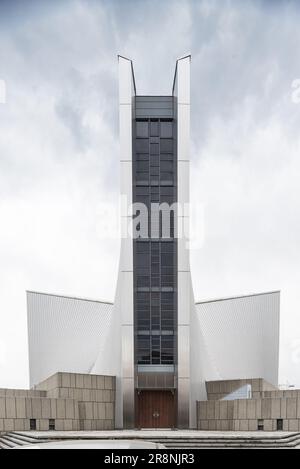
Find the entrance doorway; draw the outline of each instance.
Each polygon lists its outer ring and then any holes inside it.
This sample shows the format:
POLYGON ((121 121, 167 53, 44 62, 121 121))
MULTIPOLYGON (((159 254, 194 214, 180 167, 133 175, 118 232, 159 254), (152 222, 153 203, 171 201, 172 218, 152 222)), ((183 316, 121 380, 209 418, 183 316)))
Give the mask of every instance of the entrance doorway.
POLYGON ((175 394, 171 391, 159 390, 151 391, 139 391, 137 395, 137 428, 174 428, 176 423, 175 400, 175 394))

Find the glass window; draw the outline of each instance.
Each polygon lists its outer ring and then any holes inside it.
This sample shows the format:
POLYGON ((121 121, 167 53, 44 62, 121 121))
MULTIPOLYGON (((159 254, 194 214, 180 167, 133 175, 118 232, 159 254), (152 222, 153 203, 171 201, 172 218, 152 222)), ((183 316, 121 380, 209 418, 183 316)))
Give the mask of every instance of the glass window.
POLYGON ((149 292, 136 292, 136 300, 138 308, 139 314, 139 318, 145 320, 149 318, 150 313, 150 309, 149 292))
POLYGON ((161 271, 162 275, 166 275, 171 276, 173 275, 173 266, 167 267, 162 266, 161 269, 161 271))
POLYGON ((173 161, 161 161, 161 171, 173 171, 173 161))
MULTIPOLYGON (((151 202, 155 203, 159 203, 159 192, 155 192, 151 191, 151 202)), ((159 189, 159 187, 155 186, 153 187, 150 188, 152 189, 159 189)))
POLYGON ((159 125, 158 121, 151 121, 150 124, 150 136, 153 137, 159 136, 159 125))
POLYGON ((160 320, 159 316, 152 316, 151 319, 152 327, 152 331, 157 330, 161 329, 160 328, 160 320))
POLYGON ((283 419, 277 419, 277 431, 283 431, 283 419))
POLYGON ((140 349, 139 347, 138 354, 138 364, 141 365, 150 365, 150 349, 140 349))
POLYGON ((159 263, 151 263, 151 270, 153 275, 159 275, 160 271, 160 268, 159 263))
POLYGON ((160 285, 160 279, 159 275, 151 275, 151 286, 154 287, 159 287, 160 285))
POLYGON ((158 155, 159 153, 159 144, 157 143, 151 143, 150 146, 150 155, 158 155))
POLYGON ((162 347, 167 349, 172 347, 173 345, 173 336, 163 336, 161 337, 162 347))
MULTIPOLYGON (((174 214, 171 213, 171 243, 160 239, 145 242, 138 240, 134 241, 135 285, 135 312, 137 332, 136 347, 136 359, 138 364, 174 364, 175 344, 174 332, 177 319, 176 312, 177 308, 176 291, 177 280, 176 273, 176 245, 172 240, 174 233, 174 214)), ((136 120, 135 160, 134 167, 135 177, 134 194, 134 202, 144 202, 150 211, 150 202, 174 204, 176 196, 176 187, 174 187, 176 172, 176 161, 173 152, 173 140, 175 129, 174 122, 168 119, 153 118, 136 120)), ((162 214, 160 214, 160 238, 162 235, 162 214)), ((151 221, 149 217, 149 230, 151 221)))
POLYGON ((159 188, 157 187, 151 187, 151 195, 159 195, 159 188))
MULTIPOLYGON (((174 189, 173 187, 167 186, 161 186, 161 196, 160 201, 161 203, 165 202, 171 205, 173 204, 175 200, 174 189)), ((172 213, 171 214, 172 216, 172 213)))
POLYGON ((136 156, 136 161, 149 161, 149 154, 147 153, 137 153, 136 156))
POLYGON ((171 122, 166 122, 162 121, 161 124, 161 137, 164 138, 172 138, 173 134, 173 123, 171 122))
POLYGON ((258 431, 264 431, 264 420, 260 419, 258 421, 258 431))
POLYGON ((36 430, 36 419, 30 419, 30 430, 36 430))
POLYGON ((143 252, 145 253, 138 253, 136 256, 136 266, 139 267, 143 268, 145 269, 149 267, 150 263, 150 258, 149 253, 143 252))
POLYGON ((144 252, 149 252, 149 243, 147 242, 137 242, 136 245, 137 252, 141 253, 144 252))
POLYGON ((174 243, 172 242, 165 242, 161 243, 161 251, 165 253, 173 253, 174 251, 174 243))
POLYGON ((144 196, 149 195, 149 189, 146 187, 139 187, 137 188, 136 189, 136 195, 141 196, 139 195, 143 196, 142 195, 144 196))
POLYGON ((152 176, 150 180, 150 184, 153 186, 158 186, 159 184, 159 180, 158 176, 152 176))
POLYGON ((141 138, 136 140, 136 149, 137 153, 148 153, 149 151, 149 141, 150 140, 141 138))
POLYGON ((150 337, 147 335, 139 335, 138 338, 139 345, 143 348, 149 347, 150 343, 150 337))
POLYGON ((55 420, 53 419, 49 419, 49 431, 55 431, 55 420))
POLYGON ((173 188, 166 187, 162 187, 164 188, 161 188, 161 195, 164 196, 172 196, 174 191, 173 188))
POLYGON ((161 161, 173 161, 174 159, 173 154, 171 153, 161 153, 161 161))
POLYGON ((159 174, 159 167, 157 166, 151 166, 151 176, 158 176, 159 174))
POLYGON ((155 306, 153 305, 159 306, 159 302, 160 298, 159 292, 153 292, 151 295, 151 302, 153 306, 155 306))
POLYGON ((147 172, 138 172, 136 175, 136 181, 138 184, 147 185, 148 185, 149 181, 149 173, 147 172))
POLYGON ((173 140, 171 139, 161 139, 160 142, 160 148, 161 152, 167 153, 171 153, 173 150, 173 140))
POLYGON ((166 276, 162 275, 161 278, 161 286, 163 287, 174 288, 174 277, 172 276, 166 276))
POLYGON ((157 166, 158 168, 159 164, 159 155, 151 155, 150 164, 152 166, 157 166))
POLYGON ((136 171, 148 171, 149 166, 148 161, 137 161, 136 164, 136 171))
POLYGON ((142 276, 148 276, 149 272, 149 268, 147 266, 143 267, 136 266, 136 271, 137 275, 142 276))
POLYGON ((171 172, 162 172, 160 178, 161 184, 172 185, 173 185, 173 173, 171 172))
POLYGON ((160 169, 161 171, 160 178, 161 182, 165 182, 171 184, 173 184, 173 161, 161 161, 160 169))
POLYGON ((138 137, 142 137, 147 138, 148 136, 148 122, 146 121, 137 121, 136 124, 136 136, 138 137))
POLYGON ((161 294, 162 304, 173 304, 174 298, 174 294, 171 292, 162 292, 161 294))
POLYGON ((137 286, 137 288, 145 288, 150 287, 150 280, 149 276, 139 276, 141 275, 137 276, 137 282, 136 280, 137 286))
POLYGON ((173 336, 161 336, 161 363, 164 364, 172 364, 174 360, 173 343, 173 336))
POLYGON ((173 266, 173 254, 171 253, 162 253, 161 256, 161 262, 162 266, 166 267, 169 266, 173 266))

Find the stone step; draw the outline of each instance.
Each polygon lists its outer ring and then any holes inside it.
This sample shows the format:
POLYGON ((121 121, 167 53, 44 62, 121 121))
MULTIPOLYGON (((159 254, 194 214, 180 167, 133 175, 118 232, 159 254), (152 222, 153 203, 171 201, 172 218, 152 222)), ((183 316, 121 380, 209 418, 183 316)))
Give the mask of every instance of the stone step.
POLYGON ((253 442, 257 441, 261 442, 280 441, 284 442, 292 440, 300 439, 300 434, 293 434, 288 436, 280 437, 276 437, 272 436, 268 437, 260 437, 262 438, 248 436, 250 438, 244 437, 230 437, 232 436, 224 437, 212 436, 208 437, 202 436, 188 437, 184 436, 180 437, 174 436, 170 437, 160 436, 150 439, 153 441, 179 441, 177 440, 186 441, 227 441, 240 441, 245 442, 243 441, 253 442))
MULTIPOLYGON (((163 444, 166 448, 188 450, 210 448, 215 449, 226 448, 239 449, 237 448, 245 449, 288 448, 292 449, 300 445, 300 433, 293 433, 293 434, 275 437, 274 435, 267 437, 262 435, 262 438, 249 435, 249 438, 242 436, 204 436, 178 436, 174 435, 152 438, 148 436, 126 435, 126 439, 134 439, 151 441, 157 443, 163 444)), ((53 437, 53 433, 48 439, 47 434, 34 436, 27 432, 11 432, 2 436, 2 443, 0 442, 0 449, 2 445, 9 447, 39 443, 68 439, 77 439, 79 436, 71 435, 62 436, 62 433, 58 433, 57 438, 53 437)), ((87 439, 109 439, 108 436, 93 435, 87 439)), ((121 435, 111 437, 116 440, 123 439, 121 435)), ((83 439, 88 437, 84 435, 83 439)))
POLYGON ((174 445, 179 443, 186 445, 204 444, 208 445, 215 444, 227 444, 248 445, 252 446, 256 445, 260 445, 269 446, 274 445, 281 446, 292 445, 296 445, 300 443, 300 439, 290 440, 284 442, 279 440, 265 441, 251 441, 247 440, 243 441, 229 440, 223 441, 225 440, 213 440, 209 441, 195 440, 180 440, 182 439, 174 440, 150 440, 156 443, 160 443, 166 445, 174 445))
POLYGON ((180 441, 188 443, 191 442, 191 443, 196 442, 205 442, 209 443, 218 442, 222 442, 227 443, 225 442, 247 443, 263 443, 268 444, 273 442, 286 444, 286 443, 300 440, 300 437, 296 438, 284 440, 276 439, 275 438, 267 440, 262 439, 262 440, 240 439, 203 439, 197 438, 193 439, 177 438, 170 439, 170 438, 166 439, 162 438, 147 438, 150 440, 154 442, 166 442, 164 443, 172 442, 176 442, 180 441))
POLYGON ((23 446, 40 443, 46 443, 50 440, 44 439, 36 439, 23 437, 21 438, 16 435, 12 434, 6 434, 0 438, 0 449, 11 449, 19 446, 23 446))
POLYGON ((204 448, 202 449, 209 448, 232 448, 259 449, 263 449, 267 448, 272 449, 278 448, 285 449, 291 448, 291 449, 296 447, 299 446, 300 442, 299 441, 298 445, 275 445, 277 444, 271 445, 258 445, 260 444, 253 445, 233 444, 235 443, 229 444, 217 443, 209 445, 207 444, 197 444, 183 445, 179 443, 174 445, 164 445, 169 449, 183 449, 188 450, 197 449, 204 448))
POLYGON ((6 434, 4 437, 6 441, 10 442, 14 444, 16 445, 14 446, 22 446, 28 443, 25 442, 25 441, 12 434, 6 434))
POLYGON ((7 448, 4 449, 10 449, 15 447, 18 446, 18 445, 9 440, 6 436, 2 436, 0 439, 1 445, 3 445, 7 447, 7 448))
POLYGON ((238 448, 294 448, 300 445, 300 435, 292 435, 294 436, 283 438, 278 438, 260 439, 224 438, 161 438, 151 439, 153 442, 162 444, 168 448, 186 449, 207 448, 227 447, 238 448))
POLYGON ((0 438, 0 449, 11 449, 11 446, 8 445, 4 438, 0 438))
POLYGON ((276 448, 274 447, 280 448, 295 447, 300 445, 300 440, 296 440, 298 441, 285 443, 280 442, 264 443, 257 442, 253 443, 247 442, 221 442, 223 441, 215 442, 190 442, 186 443, 181 441, 173 442, 174 443, 160 441, 160 443, 169 448, 182 447, 180 448, 203 447, 205 446, 210 447, 217 446, 248 447, 263 447, 276 448))
POLYGON ((26 444, 43 443, 49 441, 49 439, 45 439, 37 438, 22 434, 17 432, 12 432, 14 433, 7 433, 6 436, 8 436, 18 440, 26 444))

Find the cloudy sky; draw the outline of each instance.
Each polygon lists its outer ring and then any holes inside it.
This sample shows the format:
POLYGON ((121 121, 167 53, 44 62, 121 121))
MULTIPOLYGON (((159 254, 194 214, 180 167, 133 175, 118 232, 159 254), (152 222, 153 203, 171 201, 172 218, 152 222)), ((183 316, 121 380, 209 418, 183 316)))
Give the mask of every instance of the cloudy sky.
POLYGON ((298 1, 266 1, 86 0, 34 1, 0 0, 0 79, 6 86, 6 101, 0 108, 0 387, 22 387, 28 385, 28 367, 26 321, 26 289, 113 300, 118 266, 119 242, 115 239, 99 240, 99 220, 102 204, 107 203, 117 210, 119 189, 117 53, 133 58, 138 94, 170 94, 176 58, 192 53, 192 108, 191 197, 194 204, 202 205, 204 215, 203 246, 192 251, 191 259, 196 300, 281 289, 282 295, 281 346, 281 381, 300 385, 300 182, 300 99, 292 85, 300 76, 300 6, 298 1))

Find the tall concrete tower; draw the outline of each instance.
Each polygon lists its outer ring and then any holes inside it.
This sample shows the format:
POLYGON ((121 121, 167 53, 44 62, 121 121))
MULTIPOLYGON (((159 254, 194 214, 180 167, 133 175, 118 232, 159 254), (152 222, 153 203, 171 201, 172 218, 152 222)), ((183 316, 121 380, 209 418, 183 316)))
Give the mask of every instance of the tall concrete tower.
POLYGON ((120 393, 123 403, 121 415, 122 424, 125 428, 140 427, 189 427, 190 379, 190 308, 194 306, 191 290, 189 255, 187 240, 189 189, 190 88, 190 55, 177 60, 172 93, 167 96, 142 96, 137 94, 132 62, 126 58, 119 56, 119 89, 121 193, 126 201, 126 207, 122 214, 122 224, 125 235, 122 239, 120 268, 116 304, 116 313, 121 321, 121 368, 120 393), (139 225, 140 233, 132 232, 137 228, 133 220, 139 210, 131 210, 134 204, 146 206, 146 233, 139 225), (159 227, 155 227, 151 214, 156 206, 161 206, 159 227), (168 206, 177 207, 169 213, 170 217, 165 217, 168 206), (164 223, 169 223, 167 231, 164 223))

